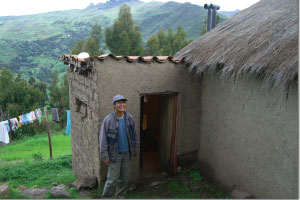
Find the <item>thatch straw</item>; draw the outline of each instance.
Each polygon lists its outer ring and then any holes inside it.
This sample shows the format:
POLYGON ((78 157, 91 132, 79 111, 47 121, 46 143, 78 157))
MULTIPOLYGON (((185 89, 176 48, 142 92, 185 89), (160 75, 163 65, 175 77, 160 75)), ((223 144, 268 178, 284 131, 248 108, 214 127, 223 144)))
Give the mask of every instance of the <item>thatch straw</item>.
POLYGON ((175 58, 182 58, 190 70, 201 76, 205 72, 217 72, 221 78, 230 78, 234 77, 236 81, 242 74, 249 74, 263 77, 265 83, 269 84, 269 86, 287 91, 291 83, 298 80, 298 0, 261 0, 261 1, 244 10, 220 24, 208 33, 200 37, 195 41, 175 54, 175 58))

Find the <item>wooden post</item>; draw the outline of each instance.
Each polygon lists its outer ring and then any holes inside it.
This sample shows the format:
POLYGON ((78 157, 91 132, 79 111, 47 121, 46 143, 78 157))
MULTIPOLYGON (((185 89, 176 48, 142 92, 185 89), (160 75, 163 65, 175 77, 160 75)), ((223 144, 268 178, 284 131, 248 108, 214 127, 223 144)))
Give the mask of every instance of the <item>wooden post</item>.
POLYGON ((50 159, 53 159, 52 152, 52 144, 51 139, 50 128, 48 116, 47 109, 48 108, 44 107, 44 112, 46 119, 47 126, 48 132, 48 137, 49 145, 50 155, 50 159))

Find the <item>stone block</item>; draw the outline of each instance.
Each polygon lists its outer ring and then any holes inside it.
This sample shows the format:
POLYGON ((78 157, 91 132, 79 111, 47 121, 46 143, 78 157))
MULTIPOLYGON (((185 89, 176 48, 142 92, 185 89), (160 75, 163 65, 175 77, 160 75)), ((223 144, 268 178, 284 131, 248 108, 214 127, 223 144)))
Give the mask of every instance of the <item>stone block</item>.
POLYGON ((246 199, 251 198, 251 194, 248 193, 237 189, 235 190, 230 194, 230 198, 235 199, 246 199))
POLYGON ((26 189, 21 192, 21 194, 28 196, 32 198, 36 198, 39 199, 43 198, 46 194, 47 192, 47 188, 36 188, 32 189, 26 189))
POLYGON ((58 198, 67 198, 71 196, 69 192, 66 190, 65 185, 61 184, 63 185, 61 185, 54 187, 51 188, 50 193, 51 197, 58 198))
POLYGON ((2 196, 6 196, 10 194, 10 190, 8 185, 6 184, 2 184, 4 185, 0 185, 0 195, 2 196))

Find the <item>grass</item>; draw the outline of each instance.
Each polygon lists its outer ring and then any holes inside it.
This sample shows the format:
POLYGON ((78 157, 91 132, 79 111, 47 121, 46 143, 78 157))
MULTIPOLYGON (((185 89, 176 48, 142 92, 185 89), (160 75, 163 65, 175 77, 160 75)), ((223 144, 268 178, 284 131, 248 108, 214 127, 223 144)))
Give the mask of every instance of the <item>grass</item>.
MULTIPOLYGON (((76 178, 72 171, 71 139, 70 135, 64 135, 62 130, 56 134, 52 134, 53 151, 54 159, 50 161, 49 156, 48 139, 46 134, 26 138, 12 143, 4 147, 0 147, 0 185, 4 183, 9 185, 11 192, 9 196, 4 198, 13 199, 25 199, 29 197, 21 195, 17 189, 18 186, 23 185, 29 188, 52 188, 52 182, 56 182, 59 184, 71 184, 76 178)), ((161 191, 151 190, 151 187, 145 191, 136 192, 126 195, 126 198, 131 199, 146 199, 150 198, 165 199, 164 193, 168 192, 167 198, 178 199, 183 199, 218 198, 230 198, 225 194, 216 188, 197 171, 186 168, 184 168, 183 171, 174 177, 169 177, 166 182, 161 191), (182 183, 180 179, 181 174, 185 176, 189 179, 188 183, 182 183), (196 190, 191 186, 200 184, 200 188, 196 190)), ((75 187, 68 189, 72 199, 86 199, 86 197, 80 197, 75 187)), ((103 188, 95 188, 92 192, 92 198, 98 198, 101 196, 103 188)), ((43 198, 49 199, 52 198, 48 192, 43 198)))
MULTIPOLYGON (((14 163, 19 163, 23 161, 29 162, 31 161, 48 159, 50 154, 49 153, 49 146, 47 133, 42 135, 38 135, 31 137, 25 138, 24 140, 20 140, 9 144, 4 147, 6 148, 0 148, 0 168, 4 166, 10 165, 14 163)), ((53 157, 55 158, 67 154, 71 154, 71 135, 63 135, 63 130, 57 134, 51 134, 52 145, 53 157)))
MULTIPOLYGON (((48 188, 52 187, 52 182, 56 182, 59 184, 68 184, 73 182, 76 178, 72 171, 71 139, 71 135, 63 135, 63 130, 55 134, 52 134, 53 154, 53 160, 49 160, 49 153, 48 138, 47 134, 39 135, 23 139, 9 144, 4 147, 0 148, 0 184, 5 183, 9 185, 11 192, 9 196, 4 198, 21 199, 29 197, 21 195, 17 189, 18 186, 23 185, 29 188, 41 188, 45 187, 48 188)), ((71 195, 71 198, 81 198, 75 188, 71 188, 69 191, 71 195)), ((50 198, 49 192, 44 198, 50 198)))

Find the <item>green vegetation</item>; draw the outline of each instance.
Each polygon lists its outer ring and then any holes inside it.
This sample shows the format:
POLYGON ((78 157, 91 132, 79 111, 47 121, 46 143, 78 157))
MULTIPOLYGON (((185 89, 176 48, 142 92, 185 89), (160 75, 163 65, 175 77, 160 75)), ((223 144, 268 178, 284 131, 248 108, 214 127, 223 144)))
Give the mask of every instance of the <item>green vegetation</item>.
POLYGON ((184 30, 180 25, 177 29, 177 33, 175 34, 173 33, 171 28, 169 28, 167 35, 162 28, 157 34, 150 37, 147 42, 147 46, 145 50, 145 55, 158 56, 164 55, 165 56, 172 56, 178 51, 190 43, 193 40, 186 40, 186 34, 184 30))
MULTIPOLYGON (((114 21, 118 16, 120 4, 112 4, 112 1, 107 3, 89 7, 85 9, 78 9, 45 13, 33 15, 0 17, 0 56, 0 68, 6 67, 14 72, 21 73, 26 80, 31 76, 40 81, 50 83, 53 70, 57 70, 59 75, 65 73, 67 68, 59 58, 61 55, 70 53, 72 48, 78 41, 87 38, 93 27, 97 22, 102 27, 112 27, 114 21)), ((180 25, 187 32, 187 39, 195 39, 199 37, 202 26, 203 28, 206 12, 202 7, 188 3, 164 2, 151 2, 131 1, 127 3, 131 8, 132 17, 135 24, 139 25, 142 38, 144 42, 161 29, 167 30, 170 28, 175 31, 180 25)), ((220 21, 224 21, 225 17, 221 15, 220 21)), ((103 46, 104 38, 100 42, 103 46)))
POLYGON ((143 49, 142 39, 140 29, 138 25, 133 25, 133 21, 129 6, 126 4, 124 4, 120 7, 118 19, 116 20, 115 21, 111 30, 108 26, 105 31, 106 39, 105 37, 105 42, 111 52, 117 55, 134 55, 138 56, 142 55, 143 49))
MULTIPOLYGON (((26 139, 16 141, 5 146, 5 148, 0 148, 0 167, 4 165, 3 163, 10 163, 7 161, 12 161, 14 163, 19 163, 24 161, 31 162, 37 160, 45 160, 49 158, 49 150, 48 137, 45 133, 41 135, 38 135, 30 137, 24 138, 26 139)), ((63 131, 60 131, 59 134, 51 134, 52 136, 53 156, 54 158, 68 154, 71 154, 71 140, 70 135, 63 135, 63 131)))
MULTIPOLYGON (((28 137, 23 140, 20 140, 9 144, 4 147, 0 148, 0 184, 5 183, 9 184, 11 191, 11 193, 8 198, 25 198, 25 196, 19 194, 17 188, 19 185, 23 185, 29 188, 35 188, 50 187, 53 182, 68 184, 73 182, 76 178, 72 173, 71 139, 71 135, 63 135, 61 131, 57 134, 52 135, 53 154, 54 160, 49 160, 49 153, 48 138, 46 134, 32 137, 28 137)), ((78 198, 77 191, 70 191, 72 198, 78 198)))
POLYGON ((34 110, 38 107, 42 107, 45 106, 45 102, 47 99, 46 84, 42 82, 36 82, 32 76, 27 83, 22 77, 19 73, 15 79, 13 74, 10 70, 3 68, 5 69, 0 70, 0 106, 3 112, 9 111, 10 116, 14 116, 16 117, 22 114, 34 110))
MULTIPOLYGON (((30 77, 27 82, 19 73, 17 76, 14 76, 13 72, 5 68, 0 70, 0 88, 1 86, 0 95, 0 112, 8 113, 10 119, 15 117, 18 118, 18 116, 35 110, 35 109, 39 108, 43 111, 42 107, 54 107, 59 109, 60 123, 59 121, 60 128, 54 128, 57 130, 65 127, 66 121, 66 115, 65 110, 69 109, 69 88, 68 84, 67 75, 64 75, 62 82, 63 83, 59 83, 58 72, 54 70, 51 83, 49 89, 49 94, 50 98, 48 98, 48 88, 46 82, 38 82, 34 77, 30 77)), ((14 132, 10 137, 10 139, 17 139, 27 135, 32 135, 46 131, 45 122, 40 125, 36 120, 34 123, 23 126, 14 132)), ((56 125, 52 123, 52 127, 56 127, 56 125)), ((8 120, 6 118, 0 120, 8 120)))
POLYGON ((101 41, 103 37, 103 35, 102 30, 100 25, 96 23, 93 27, 90 35, 87 39, 81 40, 80 40, 72 47, 71 54, 78 54, 81 52, 85 52, 89 53, 90 56, 97 56, 103 53, 103 47, 101 47, 101 41))
POLYGON ((50 187, 53 181, 66 184, 71 182, 75 180, 75 178, 71 171, 72 165, 72 155, 65 155, 52 160, 34 162, 19 164, 15 166, 11 167, 10 166, 1 168, 0 171, 0 180, 7 183, 14 188, 18 187, 19 185, 23 185, 30 188, 41 187, 50 187))

